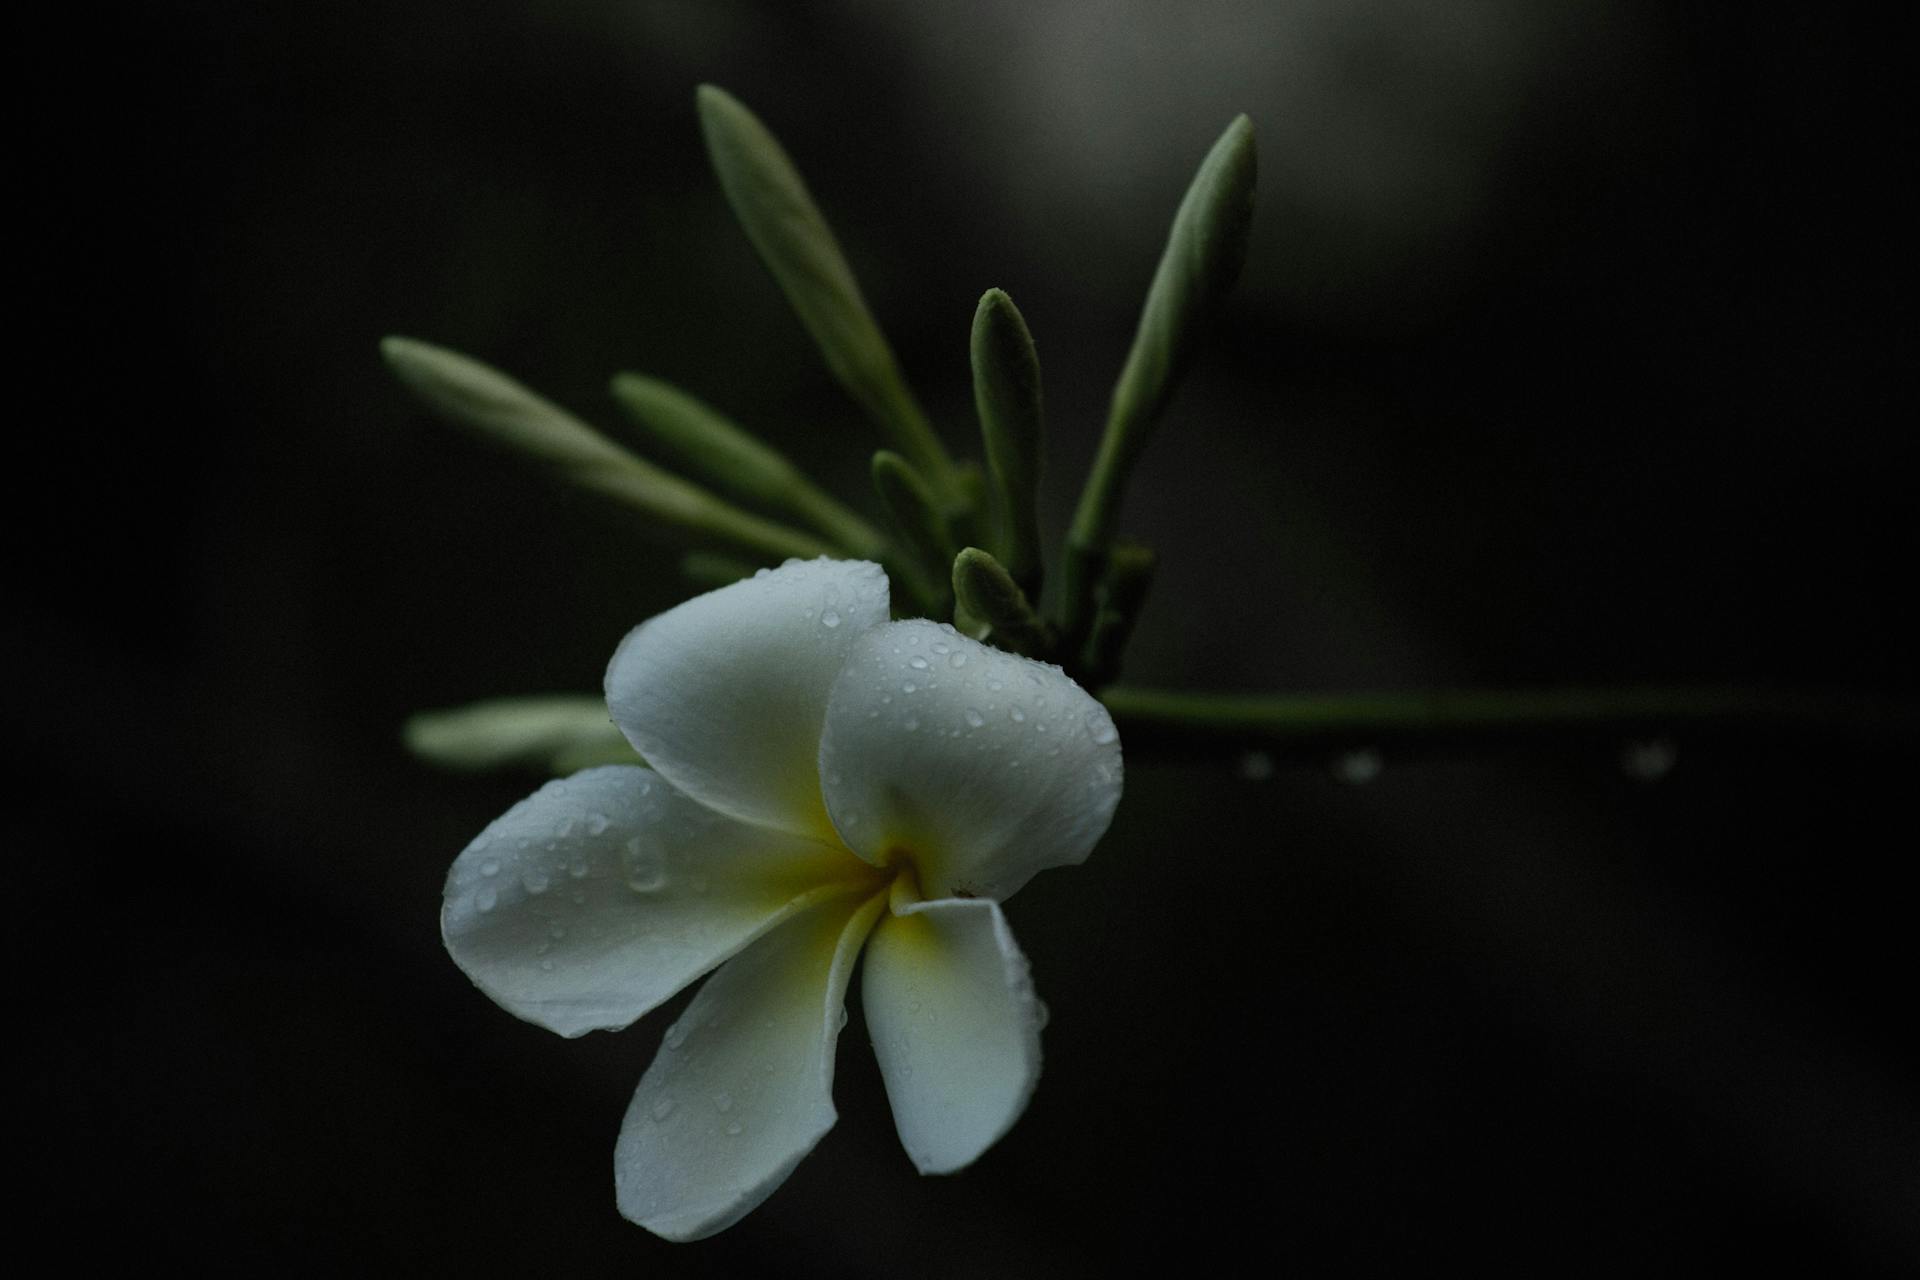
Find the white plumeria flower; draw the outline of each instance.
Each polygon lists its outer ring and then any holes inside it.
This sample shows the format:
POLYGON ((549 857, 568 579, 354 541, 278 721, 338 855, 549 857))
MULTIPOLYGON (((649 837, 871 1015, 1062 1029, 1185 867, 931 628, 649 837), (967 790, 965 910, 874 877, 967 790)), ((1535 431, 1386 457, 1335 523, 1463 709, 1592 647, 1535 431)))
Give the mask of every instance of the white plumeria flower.
POLYGON ((616 651, 605 681, 611 717, 651 767, 597 767, 548 784, 492 824, 456 859, 447 883, 441 928, 452 957, 483 991, 515 1015, 567 1036, 628 1025, 722 962, 669 1032, 626 1113, 614 1156, 618 1205, 624 1215, 669 1240, 701 1239, 734 1223, 769 1196, 836 1121, 830 1089, 847 985, 864 944, 864 1011, 903 1145, 922 1173, 949 1173, 972 1163, 1018 1119, 1039 1076, 1040 1007, 999 903, 1045 867, 1082 862, 1107 827, 1123 786, 1119 744, 1108 712, 1056 668, 987 647, 932 621, 888 622, 888 580, 876 564, 823 560, 788 564, 689 601, 635 628, 616 651))

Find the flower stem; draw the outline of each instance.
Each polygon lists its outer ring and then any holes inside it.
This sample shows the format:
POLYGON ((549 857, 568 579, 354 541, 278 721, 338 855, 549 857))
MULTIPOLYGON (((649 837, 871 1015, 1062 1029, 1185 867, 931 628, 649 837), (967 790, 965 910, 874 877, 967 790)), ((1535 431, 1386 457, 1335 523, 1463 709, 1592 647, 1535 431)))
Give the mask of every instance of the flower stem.
POLYGON ((1115 685, 1098 695, 1113 715, 1128 750, 1227 751, 1256 748, 1314 758, 1345 748, 1446 749, 1552 738, 1613 738, 1653 733, 1801 731, 1882 734, 1913 730, 1915 708, 1869 694, 1674 686, 1508 690, 1455 690, 1323 695, 1250 695, 1184 692, 1115 685))

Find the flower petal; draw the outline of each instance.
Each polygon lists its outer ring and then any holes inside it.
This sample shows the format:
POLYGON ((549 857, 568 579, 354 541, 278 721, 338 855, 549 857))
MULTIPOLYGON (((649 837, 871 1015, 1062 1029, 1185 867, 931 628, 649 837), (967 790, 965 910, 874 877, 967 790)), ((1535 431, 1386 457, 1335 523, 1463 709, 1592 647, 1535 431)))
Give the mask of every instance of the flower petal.
POLYGON ((608 765, 551 782, 486 828, 456 859, 447 879, 442 915, 442 935, 455 961, 481 989, 513 1014, 566 1036, 625 1026, 812 900, 808 892, 871 872, 840 848, 735 822, 703 808, 645 768, 608 765))
POLYGON ((1122 768, 1117 734, 1106 709, 1054 667, 987 647, 934 622, 910 621, 879 626, 859 637, 832 691, 821 746, 821 778, 833 822, 853 851, 879 865, 910 854, 926 897, 1006 898, 1040 869, 1082 861, 1106 829, 1121 792, 1122 768))
POLYGON ((810 907, 733 959, 707 982, 666 1036, 662 1049, 643 1077, 625 1116, 615 1154, 616 1198, 623 1216, 672 1241, 698 1240, 729 1227, 767 1198, 837 1120, 831 1097, 836 1039, 845 1019, 844 998, 853 962, 887 899, 883 891, 862 899, 845 893, 810 907))
POLYGON ((888 618, 889 596, 886 574, 871 562, 821 560, 795 561, 685 602, 633 629, 619 647, 607 671, 606 694, 613 719, 641 755, 677 788, 717 811, 759 825, 830 838, 819 789, 816 754, 829 690, 857 636, 888 618))
POLYGON ((950 899, 918 903, 881 922, 869 943, 862 982, 866 1018, 902 1143, 921 1173, 951 1173, 971 1163, 1006 1132, 1023 1111, 1038 1080, 1041 1062, 1039 1030, 1045 1014, 1030 985, 1028 966, 996 902, 950 899))

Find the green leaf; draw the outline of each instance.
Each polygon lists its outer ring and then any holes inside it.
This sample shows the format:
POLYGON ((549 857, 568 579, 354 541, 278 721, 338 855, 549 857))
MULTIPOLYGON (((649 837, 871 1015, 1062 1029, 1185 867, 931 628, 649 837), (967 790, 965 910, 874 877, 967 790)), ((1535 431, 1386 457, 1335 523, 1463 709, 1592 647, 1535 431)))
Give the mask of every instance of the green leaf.
POLYGON ((681 573, 691 582, 705 590, 713 590, 753 576, 757 568, 753 564, 727 556, 704 552, 691 552, 681 558, 681 573))
POLYGON ((1252 124, 1243 114, 1228 126, 1201 164, 1175 216, 1163 254, 1147 294, 1135 339, 1114 389, 1106 429, 1070 528, 1063 566, 1062 614, 1069 640, 1080 640, 1090 619, 1093 587, 1103 573, 1105 555, 1114 535, 1122 490, 1193 351, 1205 321, 1240 273, 1249 234, 1257 165, 1252 124))
POLYGON ((1033 339, 1022 315, 1005 292, 992 288, 981 297, 973 323, 970 348, 975 403, 1002 528, 999 544, 1007 571, 1029 597, 1038 595, 1041 581, 1041 561, 1035 504, 1044 430, 1041 373, 1033 339))
POLYGON ((740 499, 787 514, 809 525, 857 558, 878 559, 884 553, 884 539, 871 525, 812 483, 790 460, 695 397, 663 381, 634 373, 621 373, 612 380, 611 393, 632 419, 687 467, 740 499))
POLYGON ((761 121, 739 101, 713 85, 702 85, 696 98, 711 162, 737 218, 821 352, 831 372, 866 413, 925 474, 950 506, 955 498, 950 461, 902 376, 893 352, 880 331, 837 242, 788 155, 761 121))
POLYGON ((902 456, 882 449, 872 458, 872 480, 907 557, 903 564, 912 585, 932 616, 944 616, 950 608, 947 566, 954 553, 952 533, 928 483, 902 456))
POLYGON ((830 546, 799 531, 755 517, 681 478, 644 461, 578 419, 491 367, 451 350, 394 335, 381 341, 383 357, 401 382, 441 417, 493 438, 538 461, 569 482, 607 496, 642 514, 655 528, 684 540, 711 542, 746 550, 763 559, 810 558, 833 553, 830 546))
POLYGON ((600 763, 644 763, 611 721, 603 698, 587 696, 497 698, 449 710, 419 713, 408 720, 402 732, 406 747, 418 758, 446 768, 464 771, 518 769, 561 774, 600 763))

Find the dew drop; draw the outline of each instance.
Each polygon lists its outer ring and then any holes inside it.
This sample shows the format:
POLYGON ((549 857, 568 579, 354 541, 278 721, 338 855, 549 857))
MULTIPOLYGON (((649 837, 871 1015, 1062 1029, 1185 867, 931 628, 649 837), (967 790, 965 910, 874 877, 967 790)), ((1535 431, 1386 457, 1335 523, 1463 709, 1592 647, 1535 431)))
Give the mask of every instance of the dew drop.
POLYGON ((967 707, 964 712, 964 719, 969 726, 976 729, 985 725, 985 718, 978 710, 972 707, 967 707))
POLYGON ((822 612, 820 620, 822 625, 830 629, 835 628, 841 623, 841 617, 837 611, 830 608, 822 612))
POLYGON ((1271 779, 1275 771, 1273 758, 1265 751, 1248 751, 1240 756, 1237 766, 1237 773, 1240 778, 1247 781, 1265 781, 1271 779))
POLYGON ((1668 775, 1675 766, 1678 750, 1672 740, 1663 738, 1627 742, 1622 749, 1619 759, 1619 767, 1628 777, 1641 782, 1656 782, 1668 775))
POLYGON ((1084 718, 1085 723, 1093 742, 1098 745, 1106 745, 1115 742, 1118 736, 1110 717, 1098 711, 1089 711, 1084 718))
POLYGON ((483 887, 476 896, 476 906, 482 914, 493 910, 497 904, 498 898, 497 892, 491 887, 483 887))
POLYGON ((653 1119, 657 1122, 664 1121, 671 1114, 675 1107, 674 1099, 663 1097, 653 1102, 650 1112, 653 1119))
POLYGON ((957 669, 962 667, 966 664, 968 657, 966 653, 962 651, 955 651, 948 659, 950 666, 957 669))
POLYGON ((555 967, 555 962, 551 959, 545 959, 541 961, 540 966, 543 971, 552 972, 555 967))
POLYGON ((727 1125, 725 1131, 728 1136, 737 1136, 743 1131, 743 1127, 740 1122, 736 1121, 727 1125))
POLYGON ((681 1048, 689 1033, 689 1027, 682 1021, 673 1025, 668 1031, 664 1039, 665 1047, 671 1050, 677 1050, 681 1048))
POLYGON ((610 825, 610 820, 604 813, 594 812, 587 817, 587 827, 589 834, 597 836, 605 833, 610 825))
POLYGON ((902 685, 902 693, 911 695, 917 691, 918 686, 910 681, 902 685))
POLYGON ((1044 1001, 1035 998, 1032 1012, 1033 1026, 1035 1030, 1043 1030, 1048 1024, 1050 1020, 1050 1009, 1044 1001))
POLYGON ((1010 708, 1010 718, 1017 723, 1024 723, 1027 717, 1024 711, 1018 707, 1010 708))
POLYGON ((529 894, 537 895, 546 892, 551 883, 549 875, 543 868, 532 868, 523 872, 521 877, 522 883, 529 894))
POLYGON ((1379 751, 1369 748, 1363 748, 1343 753, 1335 758, 1331 767, 1335 780, 1348 785, 1362 785, 1377 779, 1384 767, 1384 760, 1379 751))
POLYGON ((561 822, 557 832, 558 837, 562 839, 569 838, 575 829, 576 821, 573 817, 568 817, 561 822))
POLYGON ((631 890, 645 894, 655 893, 665 888, 668 881, 664 858, 657 849, 642 854, 636 849, 626 868, 626 883, 631 890))
POLYGON ((930 667, 928 661, 923 657, 917 655, 909 660, 909 666, 917 670, 926 670, 930 667))
POLYGON ((919 724, 919 720, 915 717, 908 717, 903 723, 903 728, 908 732, 912 732, 917 731, 919 724))
POLYGON ((501 869, 500 864, 497 860, 490 859, 483 863, 480 869, 483 875, 488 877, 492 877, 497 875, 501 869))

